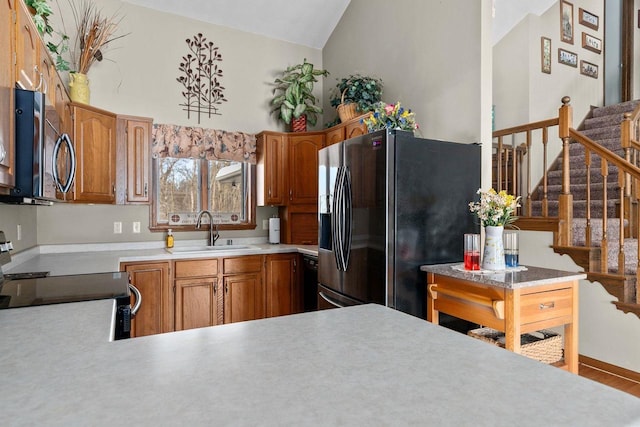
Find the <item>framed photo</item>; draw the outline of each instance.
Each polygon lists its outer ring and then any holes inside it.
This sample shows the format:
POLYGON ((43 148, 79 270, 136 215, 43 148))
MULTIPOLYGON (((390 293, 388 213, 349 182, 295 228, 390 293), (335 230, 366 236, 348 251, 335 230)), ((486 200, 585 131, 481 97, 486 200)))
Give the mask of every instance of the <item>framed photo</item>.
POLYGON ((594 52, 600 54, 602 50, 602 41, 598 38, 588 34, 582 31, 582 47, 586 49, 594 52))
POLYGON ((574 32, 573 9, 573 4, 568 2, 564 0, 560 0, 560 24, 561 40, 566 43, 573 44, 574 42, 574 32))
POLYGON ((551 39, 546 37, 541 37, 541 71, 544 73, 551 74, 551 39))
POLYGON ((597 79, 598 77, 598 65, 582 60, 580 62, 580 73, 587 76, 597 79))
POLYGON ((559 48, 558 51, 558 62, 562 64, 568 65, 573 67, 577 67, 578 61, 578 57, 575 53, 559 48))
POLYGON ((598 30, 599 26, 599 17, 579 7, 579 23, 594 30, 598 30))

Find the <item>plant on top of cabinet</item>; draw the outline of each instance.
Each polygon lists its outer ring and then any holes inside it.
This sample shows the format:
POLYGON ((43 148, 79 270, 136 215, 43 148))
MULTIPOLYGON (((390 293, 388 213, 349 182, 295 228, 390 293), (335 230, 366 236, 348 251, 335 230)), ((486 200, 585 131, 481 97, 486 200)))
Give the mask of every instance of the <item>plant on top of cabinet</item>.
POLYGON ((306 57, 302 64, 291 66, 284 70, 281 77, 275 80, 274 97, 271 102, 273 108, 272 113, 275 113, 277 117, 287 124, 291 124, 292 131, 297 132, 305 132, 307 120, 311 125, 315 125, 317 121, 317 114, 322 113, 322 109, 315 105, 317 98, 312 94, 313 90, 314 82, 317 82, 317 76, 326 76, 330 73, 325 70, 315 69, 313 64, 307 62, 306 57))
POLYGON ((47 34, 51 34, 53 31, 53 29, 49 23, 48 18, 53 12, 50 6, 46 0, 25 0, 25 5, 29 8, 32 14, 32 18, 35 24, 38 31, 41 35, 47 34))
POLYGON ((352 74, 345 78, 339 79, 336 87, 332 88, 330 96, 330 104, 338 109, 340 116, 340 120, 343 122, 355 117, 358 112, 363 113, 373 110, 373 105, 381 100, 383 88, 383 83, 381 79, 359 74, 352 74), (352 113, 345 115, 342 111, 348 108, 351 105, 352 113))

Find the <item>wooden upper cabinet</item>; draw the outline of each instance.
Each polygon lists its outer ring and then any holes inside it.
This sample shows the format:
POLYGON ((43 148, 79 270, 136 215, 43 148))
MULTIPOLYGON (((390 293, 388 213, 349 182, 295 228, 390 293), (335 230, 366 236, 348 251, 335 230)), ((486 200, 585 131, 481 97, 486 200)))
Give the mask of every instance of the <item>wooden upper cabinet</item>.
POLYGON ((326 131, 325 137, 325 146, 329 146, 342 141, 345 139, 345 129, 343 126, 339 126, 326 131))
POLYGON ((15 0, 0 0, 0 24, 2 28, 0 32, 0 188, 12 188, 15 184, 14 138, 15 134, 14 113, 14 81, 15 71, 13 58, 14 46, 14 32, 7 30, 13 28, 13 16, 15 4, 15 0))
POLYGON ((23 1, 16 1, 16 29, 15 33, 16 41, 16 83, 21 87, 28 90, 40 90, 42 85, 42 77, 39 67, 39 51, 41 42, 35 26, 28 10, 23 1))
POLYGON ((149 203, 150 181, 150 153, 152 122, 151 118, 127 116, 118 116, 118 126, 117 188, 117 204, 144 204, 149 203))
POLYGON ((318 180, 318 151, 323 147, 324 135, 320 133, 316 134, 307 133, 303 135, 290 135, 288 152, 289 176, 288 175, 289 187, 288 204, 317 204, 318 180))
POLYGON ((43 43, 39 38, 40 48, 39 46, 38 66, 40 81, 40 86, 38 90, 45 94, 45 101, 46 105, 55 106, 55 93, 57 76, 57 72, 52 60, 48 54, 47 49, 43 43))
POLYGON ((357 136, 363 135, 368 133, 367 127, 364 123, 360 123, 360 117, 349 122, 345 126, 345 140, 348 139, 353 138, 357 136))
POLYGON ((116 116, 111 113, 88 106, 77 104, 73 104, 74 128, 73 142, 76 151, 77 161, 76 177, 74 187, 74 201, 92 203, 115 203, 116 167, 116 116))
POLYGON ((276 206, 285 205, 287 198, 287 184, 286 179, 287 175, 286 142, 287 137, 282 134, 264 132, 259 134, 257 142, 258 146, 257 179, 257 203, 260 207, 269 205, 276 206))

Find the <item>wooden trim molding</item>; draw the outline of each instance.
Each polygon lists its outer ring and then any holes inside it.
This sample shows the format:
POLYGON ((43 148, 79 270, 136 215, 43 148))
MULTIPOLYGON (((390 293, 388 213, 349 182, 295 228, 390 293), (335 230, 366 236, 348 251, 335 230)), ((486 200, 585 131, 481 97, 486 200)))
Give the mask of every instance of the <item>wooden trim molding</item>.
POLYGON ((634 9, 634 0, 623 0, 622 10, 621 37, 622 64, 621 71, 621 102, 633 100, 633 77, 634 71, 633 67, 634 41, 634 20, 635 16, 634 9))
POLYGON ((640 383, 640 373, 630 370, 595 359, 583 355, 579 355, 579 363, 613 374, 632 381, 640 383))

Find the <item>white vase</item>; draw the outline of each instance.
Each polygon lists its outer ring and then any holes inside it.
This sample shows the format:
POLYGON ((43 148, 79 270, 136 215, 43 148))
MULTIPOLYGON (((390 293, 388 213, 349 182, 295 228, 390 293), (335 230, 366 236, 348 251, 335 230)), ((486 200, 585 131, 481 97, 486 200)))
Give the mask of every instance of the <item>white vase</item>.
POLYGON ((482 263, 482 269, 487 270, 506 270, 505 262, 503 240, 503 236, 504 226, 485 226, 485 242, 482 263))

